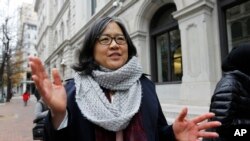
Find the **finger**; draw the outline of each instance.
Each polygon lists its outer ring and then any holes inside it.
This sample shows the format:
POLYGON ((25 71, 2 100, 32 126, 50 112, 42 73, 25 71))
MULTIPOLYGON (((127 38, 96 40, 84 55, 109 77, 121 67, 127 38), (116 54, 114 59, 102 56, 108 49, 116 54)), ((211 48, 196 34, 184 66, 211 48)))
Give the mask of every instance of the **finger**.
POLYGON ((37 90, 38 90, 40 95, 43 95, 44 93, 42 88, 43 88, 40 82, 38 77, 36 75, 32 75, 32 79, 34 82, 37 88, 37 90))
POLYGON ((215 138, 219 137, 219 134, 215 132, 211 132, 201 131, 198 133, 198 137, 209 138, 215 138))
POLYGON ((48 76, 41 61, 38 57, 30 56, 29 57, 29 62, 32 72, 32 74, 36 74, 38 77, 42 79, 43 77, 43 79, 48 78, 48 76))
POLYGON ((198 129, 201 130, 209 129, 210 128, 214 128, 220 126, 221 126, 221 122, 217 121, 211 121, 213 122, 209 122, 203 123, 198 125, 198 129))
POLYGON ((203 114, 192 119, 193 122, 197 124, 198 123, 211 118, 214 117, 215 114, 213 113, 205 113, 207 114, 203 114))
POLYGON ((61 79, 59 73, 59 71, 55 68, 53 68, 52 71, 52 75, 54 80, 54 84, 57 85, 62 85, 61 79))
POLYGON ((179 121, 183 121, 185 118, 187 114, 187 110, 188 112, 187 107, 186 107, 182 109, 176 120, 179 121))
POLYGON ((38 68, 39 64, 38 66, 39 63, 35 57, 31 56, 29 56, 29 63, 31 68, 32 66, 32 71, 33 73, 37 73, 39 69, 38 68))
POLYGON ((38 78, 36 75, 32 75, 32 79, 39 90, 40 86, 41 87, 39 83, 38 78))

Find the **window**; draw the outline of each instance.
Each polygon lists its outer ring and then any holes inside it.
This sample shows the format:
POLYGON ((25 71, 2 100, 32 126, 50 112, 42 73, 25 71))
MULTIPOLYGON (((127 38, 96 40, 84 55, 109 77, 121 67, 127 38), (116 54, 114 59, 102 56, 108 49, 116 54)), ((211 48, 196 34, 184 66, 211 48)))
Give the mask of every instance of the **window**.
POLYGON ((151 61, 152 75, 153 80, 157 82, 180 82, 182 79, 182 61, 181 46, 180 33, 177 22, 174 18, 173 20, 172 13, 177 10, 174 4, 168 4, 159 9, 155 14, 152 19, 150 24, 151 44, 151 50, 153 58, 151 61))
POLYGON ((61 26, 61 39, 63 43, 64 40, 64 23, 62 21, 61 26))
POLYGON ((57 48, 58 41, 58 37, 57 30, 54 35, 54 48, 57 48))
POLYGON ((233 40, 239 38, 243 36, 242 33, 242 24, 240 22, 236 22, 232 24, 231 27, 231 35, 233 40))
POLYGON ((247 35, 248 30, 247 28, 248 24, 247 23, 247 19, 250 18, 249 11, 249 6, 250 2, 243 2, 243 3, 236 5, 233 6, 233 7, 226 9, 226 17, 227 25, 230 26, 231 24, 231 32, 227 31, 229 32, 228 37, 228 39, 232 39, 233 40, 228 40, 229 50, 230 51, 234 46, 250 41, 249 37, 247 35))
POLYGON ((229 0, 231 1, 225 0, 218 0, 218 8, 219 8, 218 12, 219 18, 218 16, 220 28, 220 36, 221 56, 221 60, 223 60, 228 53, 229 52, 230 52, 232 48, 243 43, 250 43, 249 33, 250 33, 249 21, 250 17, 249 13, 250 9, 250 1, 242 0, 229 0))
POLYGON ((247 34, 249 37, 250 33, 250 18, 249 18, 246 23, 247 29, 247 34))

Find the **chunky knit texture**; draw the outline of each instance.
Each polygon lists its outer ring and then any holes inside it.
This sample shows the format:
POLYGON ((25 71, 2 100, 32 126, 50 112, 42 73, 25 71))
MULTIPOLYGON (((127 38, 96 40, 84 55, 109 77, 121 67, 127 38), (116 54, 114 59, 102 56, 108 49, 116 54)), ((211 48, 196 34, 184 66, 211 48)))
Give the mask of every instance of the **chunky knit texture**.
POLYGON ((137 57, 132 57, 127 64, 118 69, 114 71, 107 69, 103 67, 99 70, 95 70, 92 72, 92 76, 88 75, 80 74, 75 74, 76 94, 76 102, 82 113, 86 118, 95 124, 107 130, 114 131, 119 131, 127 127, 131 119, 138 111, 140 106, 142 94, 141 85, 139 79, 142 74, 142 69, 138 61, 137 57), (110 103, 103 92, 101 87, 111 90, 115 91, 112 102, 110 103))

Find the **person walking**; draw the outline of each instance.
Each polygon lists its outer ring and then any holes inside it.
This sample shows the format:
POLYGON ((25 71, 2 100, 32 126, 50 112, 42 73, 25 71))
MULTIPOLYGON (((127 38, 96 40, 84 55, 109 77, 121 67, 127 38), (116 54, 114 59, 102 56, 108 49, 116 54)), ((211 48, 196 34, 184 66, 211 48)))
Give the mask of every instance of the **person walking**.
POLYGON ((43 117, 47 116, 49 108, 48 107, 44 102, 41 97, 37 102, 35 106, 35 112, 34 110, 35 118, 36 119, 45 118, 43 117))
POLYGON ((117 18, 105 17, 96 21, 88 31, 85 36, 83 44, 78 57, 78 62, 72 67, 76 72, 74 78, 63 85, 57 69, 52 69, 53 83, 49 78, 40 59, 34 56, 29 56, 29 62, 32 72, 32 77, 45 103, 50 107, 45 130, 45 141, 133 141, 168 141, 196 141, 203 137, 206 138, 214 138, 219 136, 214 132, 205 132, 204 130, 210 128, 220 126, 220 122, 216 121, 208 122, 202 122, 214 116, 214 113, 206 113, 191 119, 186 118, 188 111, 187 107, 183 109, 172 125, 168 124, 163 114, 156 92, 154 83, 143 74, 142 68, 137 57, 137 51, 123 24, 117 18))
POLYGON ((33 135, 33 139, 36 140, 42 140, 40 141, 44 140, 45 132, 44 133, 45 127, 45 123, 46 117, 48 113, 49 109, 47 105, 46 105, 42 99, 39 99, 36 104, 35 107, 35 112, 34 110, 35 116, 35 120, 34 118, 33 122, 35 125, 32 130, 33 135))
MULTIPOLYGON (((221 79, 217 84, 216 88, 212 97, 210 107, 210 111, 216 114, 210 121, 220 121, 222 124, 222 126, 210 130, 218 132, 220 137, 215 139, 207 139, 204 141, 226 141, 237 140, 234 135, 236 129, 250 129, 250 65, 247 60, 250 60, 250 44, 243 44, 233 48, 232 50, 222 62, 222 67, 223 75, 221 79)), ((249 138, 245 139, 241 136, 240 141, 250 140, 249 138)))
POLYGON ((35 88, 34 95, 36 98, 37 102, 41 99, 40 95, 37 89, 38 88, 35 88))
POLYGON ((27 106, 28 101, 30 97, 30 94, 27 89, 23 94, 22 96, 24 104, 24 106, 27 106))

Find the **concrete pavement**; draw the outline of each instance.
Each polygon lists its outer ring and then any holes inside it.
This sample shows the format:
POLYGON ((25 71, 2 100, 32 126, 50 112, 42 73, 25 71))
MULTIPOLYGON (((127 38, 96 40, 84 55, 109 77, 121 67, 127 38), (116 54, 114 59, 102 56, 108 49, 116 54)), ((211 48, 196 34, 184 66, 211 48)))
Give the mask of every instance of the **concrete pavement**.
POLYGON ((21 96, 17 96, 13 97, 9 103, 3 103, 5 104, 0 103, 0 141, 33 141, 32 134, 33 123, 34 113, 34 109, 36 101, 34 96, 32 95, 29 101, 27 106, 25 108, 21 96))

